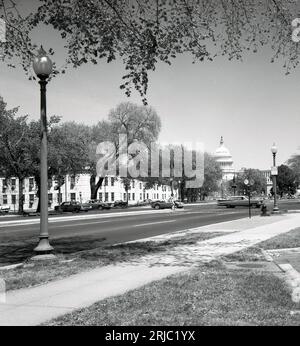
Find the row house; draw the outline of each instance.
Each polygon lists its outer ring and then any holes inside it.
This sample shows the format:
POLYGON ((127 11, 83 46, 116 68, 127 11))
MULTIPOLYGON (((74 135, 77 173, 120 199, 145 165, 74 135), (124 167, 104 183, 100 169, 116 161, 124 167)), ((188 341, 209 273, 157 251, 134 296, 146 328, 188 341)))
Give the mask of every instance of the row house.
MULTIPOLYGON (((121 179, 117 177, 108 176, 104 180, 97 194, 97 199, 106 202, 112 203, 118 200, 127 201, 131 204, 137 204, 147 199, 156 200, 168 200, 171 196, 171 190, 170 186, 162 185, 163 186, 156 185, 150 189, 145 189, 145 183, 138 180, 132 180, 127 193, 121 179)), ((54 209, 54 207, 66 201, 78 201, 82 203, 87 202, 90 198, 90 174, 81 174, 77 176, 66 175, 63 183, 58 189, 58 182, 53 179, 48 181, 48 201, 49 209, 54 209)), ((0 205, 6 205, 10 207, 11 211, 18 211, 19 190, 20 188, 18 178, 0 178, 0 205)), ((34 177, 30 177, 25 179, 22 187, 24 199, 24 210, 34 210, 37 208, 38 200, 37 194, 38 190, 34 177)), ((178 191, 174 189, 174 197, 178 199, 178 191)))

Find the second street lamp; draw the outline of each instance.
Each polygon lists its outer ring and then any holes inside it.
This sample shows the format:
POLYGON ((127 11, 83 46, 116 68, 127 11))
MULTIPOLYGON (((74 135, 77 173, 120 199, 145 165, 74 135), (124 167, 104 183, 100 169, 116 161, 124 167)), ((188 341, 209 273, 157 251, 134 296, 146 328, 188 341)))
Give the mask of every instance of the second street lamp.
POLYGON ((47 81, 52 72, 53 68, 52 62, 42 47, 41 47, 36 58, 33 60, 33 68, 35 73, 39 79, 40 89, 41 122, 41 137, 40 160, 40 226, 39 245, 33 250, 40 256, 48 255, 53 251, 53 247, 49 244, 48 221, 48 175, 47 152, 48 151, 47 144, 47 126, 46 103, 46 89, 47 81))
POLYGON ((274 143, 271 149, 271 151, 273 155, 273 165, 272 170, 273 184, 274 202, 273 213, 279 213, 279 211, 277 199, 277 178, 278 172, 276 164, 276 155, 278 151, 277 147, 276 147, 275 143, 274 143))

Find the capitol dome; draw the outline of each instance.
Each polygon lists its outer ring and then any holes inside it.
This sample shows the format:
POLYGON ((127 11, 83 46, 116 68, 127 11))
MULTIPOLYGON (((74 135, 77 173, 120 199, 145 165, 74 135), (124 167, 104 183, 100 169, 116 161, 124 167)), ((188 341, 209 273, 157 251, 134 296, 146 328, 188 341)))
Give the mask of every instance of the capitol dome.
POLYGON ((223 173, 223 179, 226 180, 232 180, 234 176, 233 159, 231 154, 228 148, 225 147, 223 137, 221 137, 220 145, 215 152, 214 156, 215 156, 217 162, 219 162, 223 173))

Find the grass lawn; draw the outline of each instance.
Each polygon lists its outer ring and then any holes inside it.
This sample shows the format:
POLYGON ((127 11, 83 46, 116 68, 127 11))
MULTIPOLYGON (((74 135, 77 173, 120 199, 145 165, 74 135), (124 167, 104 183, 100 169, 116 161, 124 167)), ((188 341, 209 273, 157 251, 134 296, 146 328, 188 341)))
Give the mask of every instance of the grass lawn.
POLYGON ((94 325, 119 326, 124 325, 128 326, 145 325, 151 326, 174 325, 299 325, 300 323, 300 315, 291 316, 290 311, 299 308, 291 301, 291 297, 282 280, 270 273, 262 272, 254 272, 250 270, 230 270, 216 261, 215 264, 201 266, 189 273, 169 277, 129 292, 123 295, 104 300, 89 307, 61 317, 47 323, 47 325, 94 325))
POLYGON ((249 261, 265 261, 265 257, 262 252, 262 250, 282 249, 291 248, 296 248, 300 247, 300 228, 291 231, 287 233, 276 236, 258 244, 257 246, 246 248, 238 252, 228 255, 221 257, 225 261, 238 261, 242 262, 249 261))
POLYGON ((263 254, 261 249, 257 246, 253 246, 253 247, 246 248, 240 251, 224 256, 220 258, 226 262, 247 262, 264 261, 266 260, 264 255, 263 254))
MULTIPOLYGON (((88 250, 84 247, 91 246, 91 242, 87 243, 81 240, 81 250, 75 253, 65 254, 58 254, 58 260, 50 262, 26 262, 23 266, 13 269, 0 271, 0 277, 6 281, 6 286, 7 290, 11 290, 33 286, 64 278, 71 275, 98 267, 131 260, 148 254, 162 252, 172 247, 179 245, 195 244, 197 241, 206 240, 223 234, 221 233, 200 233, 187 236, 175 238, 162 242, 147 242, 123 244, 115 246, 102 246, 96 242, 92 243, 98 248, 88 250)), ((74 245, 70 237, 69 241, 66 245, 60 240, 60 247, 56 245, 56 249, 62 252, 67 248, 69 252, 72 249, 79 249, 78 245, 74 245)), ((75 241, 80 243, 80 240, 75 241)))
POLYGON ((266 250, 271 249, 295 248, 300 247, 300 228, 295 229, 289 232, 272 238, 259 244, 260 247, 266 250))

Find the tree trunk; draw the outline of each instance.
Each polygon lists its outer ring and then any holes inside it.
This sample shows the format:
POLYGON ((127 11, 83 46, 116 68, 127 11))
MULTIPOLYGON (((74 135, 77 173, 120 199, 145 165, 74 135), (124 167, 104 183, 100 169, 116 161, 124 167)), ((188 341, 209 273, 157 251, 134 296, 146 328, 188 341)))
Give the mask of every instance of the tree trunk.
POLYGON ((92 199, 97 199, 97 195, 98 191, 102 184, 104 180, 103 176, 102 178, 101 176, 99 180, 96 184, 96 178, 98 178, 94 175, 91 175, 90 180, 91 198, 92 199))
POLYGON ((37 193, 38 199, 38 203, 36 211, 38 214, 40 211, 40 191, 39 187, 37 193))
POLYGON ((185 185, 184 187, 185 182, 183 183, 181 183, 180 190, 181 188, 181 193, 180 191, 181 197, 181 201, 184 202, 185 198, 185 185))
POLYGON ((18 214, 22 215, 24 210, 24 199, 23 188, 24 178, 19 178, 19 196, 18 207, 19 205, 18 210, 18 214))
POLYGON ((35 182, 37 186, 37 191, 36 195, 38 198, 38 203, 36 211, 38 214, 40 211, 40 176, 36 176, 35 178, 35 182))

